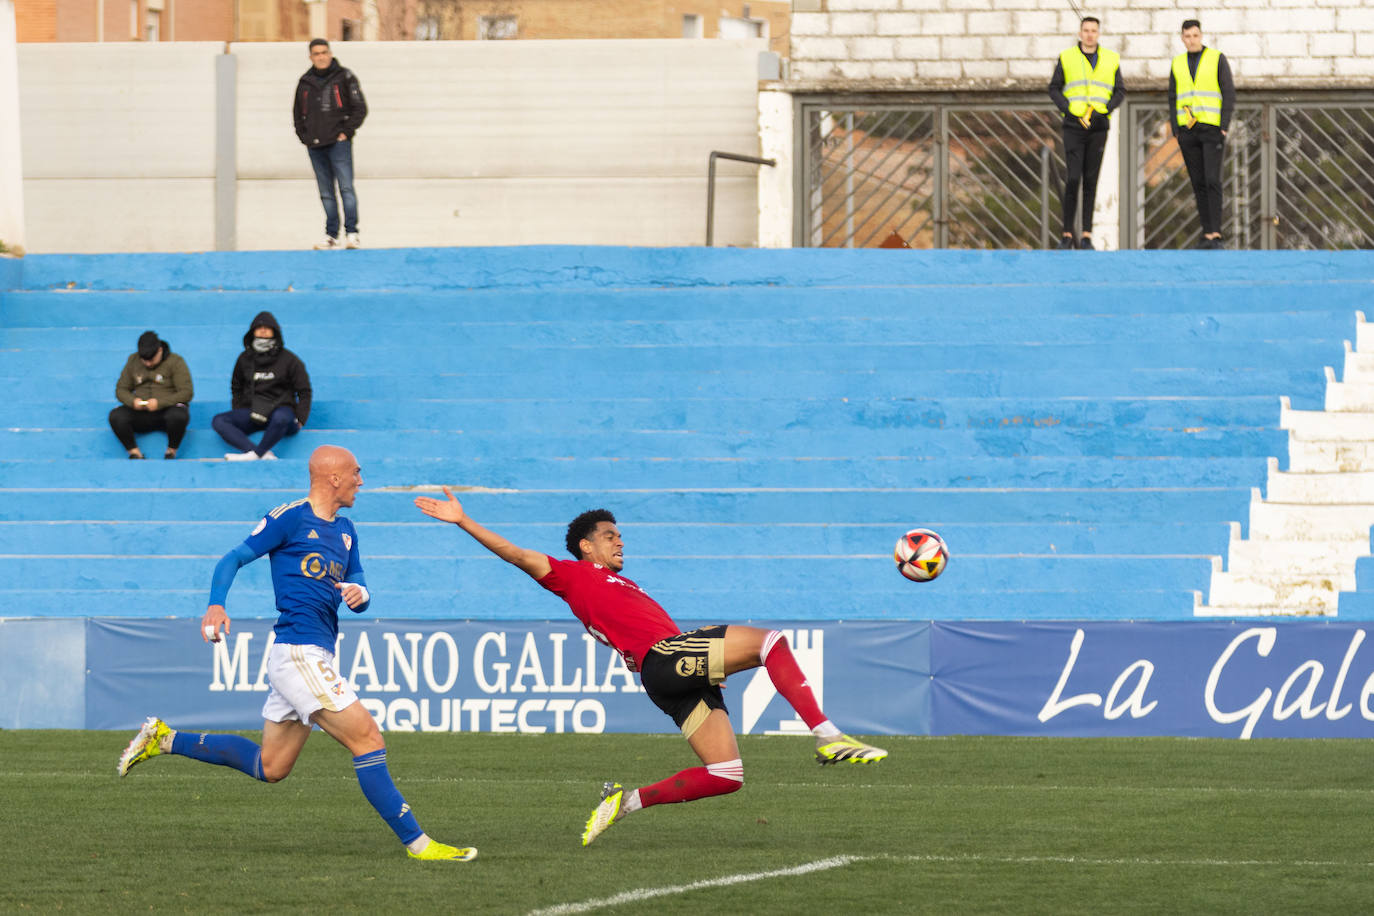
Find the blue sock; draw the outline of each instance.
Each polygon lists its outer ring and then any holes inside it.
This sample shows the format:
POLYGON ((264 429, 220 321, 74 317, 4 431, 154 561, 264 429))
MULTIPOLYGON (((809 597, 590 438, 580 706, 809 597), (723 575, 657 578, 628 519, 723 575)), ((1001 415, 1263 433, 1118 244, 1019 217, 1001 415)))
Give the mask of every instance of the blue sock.
POLYGON ((355 757, 353 763, 362 792, 377 812, 396 834, 403 844, 408 844, 421 836, 423 832, 405 800, 391 779, 387 765, 385 748, 355 757))
POLYGON ((260 745, 250 740, 236 735, 203 733, 195 735, 178 730, 173 739, 171 753, 188 757, 208 763, 234 768, 256 779, 265 781, 262 770, 260 745))

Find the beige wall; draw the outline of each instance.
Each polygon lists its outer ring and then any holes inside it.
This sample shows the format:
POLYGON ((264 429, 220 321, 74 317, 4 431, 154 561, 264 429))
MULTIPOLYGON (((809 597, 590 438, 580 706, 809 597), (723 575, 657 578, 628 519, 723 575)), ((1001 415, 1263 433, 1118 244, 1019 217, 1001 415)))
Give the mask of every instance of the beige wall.
MULTIPOLYGON (((357 42, 335 47, 341 62, 358 74, 371 111, 354 144, 362 237, 368 247, 559 244, 696 245, 704 240, 707 161, 713 149, 758 156, 758 55, 767 48, 763 41, 609 41, 357 42)), ((37 252, 206 250, 215 245, 215 64, 223 43, 26 44, 18 46, 28 249, 37 252), (96 86, 84 77, 93 71, 105 77, 96 86)), ((323 214, 307 153, 292 132, 290 92, 308 64, 299 42, 233 44, 237 72, 236 233, 238 249, 305 249, 322 236, 323 214)), ((726 162, 717 176, 716 244, 753 246, 758 240, 758 169, 726 162)))

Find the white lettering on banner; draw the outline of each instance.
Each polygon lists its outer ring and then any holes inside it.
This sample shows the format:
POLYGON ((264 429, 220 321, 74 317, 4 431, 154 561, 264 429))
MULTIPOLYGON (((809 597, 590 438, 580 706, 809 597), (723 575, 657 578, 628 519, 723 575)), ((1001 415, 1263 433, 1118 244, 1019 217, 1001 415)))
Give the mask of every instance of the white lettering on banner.
POLYGON ((1337 720, 1348 714, 1352 706, 1348 703, 1343 707, 1338 707, 1339 697, 1343 688, 1355 655, 1365 636, 1365 631, 1357 630, 1353 635, 1344 657, 1333 686, 1331 697, 1326 708, 1326 716, 1328 720, 1337 720))
POLYGON ((213 644, 213 674, 209 690, 214 691, 248 691, 252 689, 248 679, 249 661, 249 644, 253 635, 248 632, 241 632, 234 635, 234 647, 232 656, 229 652, 226 637, 213 644))
MULTIPOLYGON (((606 709, 600 702, 584 697, 554 699, 551 695, 643 692, 618 653, 602 649, 590 634, 582 633, 584 658, 574 663, 575 653, 567 653, 568 632, 485 631, 472 644, 472 673, 466 687, 458 688, 492 696, 460 699, 444 696, 459 684, 463 650, 450 631, 406 632, 373 629, 352 631, 353 645, 348 647, 344 633, 337 637, 334 648, 340 675, 349 680, 381 728, 400 731, 437 731, 602 732, 606 724, 606 709), (385 649, 386 676, 383 680, 373 638, 379 638, 385 649), (519 661, 509 662, 510 638, 520 633, 519 661), (397 695, 388 700, 367 695, 382 693, 397 695), (605 668, 599 668, 598 651, 604 653, 605 668)), ((276 638, 270 629, 260 655, 253 630, 243 630, 213 647, 210 692, 268 691, 268 653, 276 638), (257 681, 251 680, 256 665, 257 681)))
MULTIPOLYGON (((824 631, 820 629, 781 630, 783 638, 787 639, 799 666, 802 670, 817 702, 823 708, 824 698, 824 631)), ((742 734, 751 734, 768 706, 778 693, 763 666, 756 669, 742 692, 741 699, 743 722, 742 734)), ((801 719, 794 717, 778 720, 776 728, 763 730, 763 734, 780 734, 785 735, 810 734, 810 730, 801 719)))
POLYGON ((435 631, 426 643, 424 654, 424 674, 426 685, 432 692, 443 694, 452 688, 459 674, 459 656, 457 644, 450 634, 444 631, 435 631), (446 664, 448 673, 446 680, 440 682, 435 679, 435 645, 442 643, 447 652, 446 664))
POLYGON ((354 687, 355 692, 368 691, 378 691, 383 689, 377 675, 376 665, 371 648, 369 637, 366 631, 360 631, 358 645, 354 652, 347 676, 354 687), (362 684, 359 679, 365 673, 369 678, 367 684, 362 684))
POLYGON ((1272 690, 1266 687, 1255 701, 1239 710, 1223 712, 1218 709, 1215 702, 1215 695, 1222 671, 1241 643, 1251 638, 1258 639, 1257 652, 1262 657, 1267 657, 1275 644, 1277 636, 1276 628, 1249 628, 1237 636, 1226 648, 1211 669, 1205 687, 1204 700, 1207 711, 1213 720, 1221 724, 1229 724, 1245 719, 1246 723, 1240 735, 1242 739, 1250 738, 1257 722, 1272 695, 1272 690))
MULTIPOLYGON (((1128 666, 1117 676, 1109 691, 1103 715, 1107 720, 1114 720, 1129 711, 1133 718, 1140 718, 1150 713, 1158 705, 1157 701, 1144 702, 1147 687, 1154 670, 1153 664, 1145 659, 1139 659, 1128 666), (1124 702, 1117 704, 1116 699, 1123 687, 1137 670, 1141 673, 1136 685, 1124 702)), ((1085 705, 1096 707, 1103 706, 1103 697, 1097 693, 1084 693, 1061 700, 1063 692, 1069 680, 1085 639, 1084 629, 1077 628, 1071 642, 1069 655, 1054 689, 1038 714, 1039 721, 1043 723, 1065 711, 1076 706, 1085 705)))
POLYGON ((412 693, 417 692, 419 682, 418 645, 423 634, 416 632, 403 633, 403 637, 409 645, 409 652, 403 649, 395 634, 391 632, 385 632, 382 637, 387 648, 387 661, 388 679, 382 689, 387 692, 397 692, 401 689, 395 677, 397 667, 400 668, 407 690, 412 693))
MULTIPOLYGON (((1225 725, 1245 719, 1240 737, 1248 740, 1273 698, 1272 718, 1277 721, 1285 720, 1298 712, 1304 720, 1314 718, 1325 711, 1327 720, 1341 719, 1351 711, 1352 703, 1340 704, 1341 694, 1356 654, 1366 635, 1363 629, 1354 631, 1327 699, 1317 703, 1317 693, 1325 668, 1317 659, 1308 659, 1296 667, 1283 682, 1276 696, 1268 686, 1252 702, 1241 709, 1223 712, 1215 704, 1215 694, 1223 671, 1241 644, 1250 639, 1257 639, 1256 652, 1261 657, 1268 657, 1277 641, 1277 627, 1248 628, 1232 640, 1213 666, 1207 680, 1204 699, 1207 711, 1214 721, 1225 725), (1305 685, 1290 702, 1289 696, 1305 677, 1305 685)), ((1362 689, 1360 701, 1362 719, 1374 722, 1374 712, 1367 701, 1374 692, 1374 674, 1370 674, 1362 689)))
POLYGON ((517 668, 511 688, 511 692, 522 693, 529 691, 523 680, 528 676, 534 677, 534 691, 543 693, 548 692, 548 685, 544 677, 534 633, 527 633, 525 638, 517 668))
POLYGON ((492 663, 491 668, 496 671, 498 680, 494 682, 488 680, 484 672, 486 668, 485 656, 488 645, 495 644, 501 656, 504 657, 506 649, 506 638, 504 632, 487 632, 478 639, 474 653, 474 661, 473 670, 479 687, 486 693, 506 693, 506 674, 510 667, 509 662, 492 663))
POLYGON ((360 702, 382 730, 411 732, 464 731, 462 713, 468 712, 467 731, 543 733, 551 730, 555 733, 604 733, 606 719, 605 707, 598 701, 591 699, 537 699, 443 698, 436 700, 400 697, 387 701, 374 697, 361 697, 360 702))

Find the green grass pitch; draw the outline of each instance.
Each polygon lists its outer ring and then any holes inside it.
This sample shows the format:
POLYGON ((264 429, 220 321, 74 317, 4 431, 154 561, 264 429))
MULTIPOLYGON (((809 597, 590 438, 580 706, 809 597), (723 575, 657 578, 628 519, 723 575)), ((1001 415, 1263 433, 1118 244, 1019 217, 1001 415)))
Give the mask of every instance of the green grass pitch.
POLYGON ((391 770, 427 832, 446 842, 480 846, 480 858, 462 865, 411 862, 361 796, 345 751, 321 733, 313 736, 290 779, 269 787, 229 770, 174 757, 154 758, 120 781, 114 765, 131 732, 0 731, 0 912, 371 913, 1054 913, 1355 913, 1374 907, 1369 741, 1230 741, 1163 739, 886 738, 891 759, 871 766, 819 767, 805 738, 743 737, 744 790, 728 797, 646 810, 620 822, 585 850, 578 838, 604 778, 638 786, 695 763, 677 736, 596 735, 388 734, 391 770))

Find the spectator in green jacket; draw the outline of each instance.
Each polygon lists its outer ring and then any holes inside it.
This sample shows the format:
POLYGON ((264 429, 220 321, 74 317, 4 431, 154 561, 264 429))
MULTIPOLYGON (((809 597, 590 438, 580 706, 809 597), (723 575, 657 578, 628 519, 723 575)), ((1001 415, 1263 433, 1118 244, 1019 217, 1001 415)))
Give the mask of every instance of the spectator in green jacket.
POLYGON ((193 396, 193 385, 188 366, 180 355, 173 353, 168 343, 151 330, 140 335, 137 351, 130 355, 116 385, 115 395, 121 404, 109 413, 109 424, 131 459, 144 459, 144 455, 136 443, 135 434, 161 430, 167 433, 169 443, 163 458, 174 459, 189 423, 188 405, 193 396))

